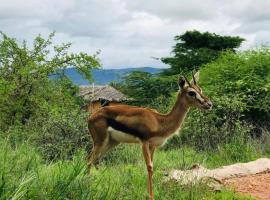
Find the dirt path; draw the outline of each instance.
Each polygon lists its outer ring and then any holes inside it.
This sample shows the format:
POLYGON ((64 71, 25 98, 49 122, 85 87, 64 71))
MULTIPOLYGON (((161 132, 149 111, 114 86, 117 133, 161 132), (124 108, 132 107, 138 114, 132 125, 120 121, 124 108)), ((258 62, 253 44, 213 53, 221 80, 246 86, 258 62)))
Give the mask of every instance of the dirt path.
POLYGON ((244 177, 232 178, 225 180, 224 181, 225 185, 231 187, 236 191, 245 194, 249 194, 257 199, 264 200, 270 200, 270 173, 268 172, 269 173, 265 173, 259 174, 246 176, 244 177))

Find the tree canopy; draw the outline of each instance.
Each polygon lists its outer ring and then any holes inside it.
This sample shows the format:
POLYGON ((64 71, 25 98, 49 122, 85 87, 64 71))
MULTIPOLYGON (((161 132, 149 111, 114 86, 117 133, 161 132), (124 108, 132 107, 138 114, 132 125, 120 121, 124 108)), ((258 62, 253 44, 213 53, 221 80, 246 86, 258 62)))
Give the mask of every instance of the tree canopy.
POLYGON ((158 74, 153 74, 146 72, 135 71, 128 74, 124 77, 122 82, 118 83, 114 83, 113 86, 120 90, 125 94, 136 99, 138 105, 142 105, 151 107, 159 110, 163 112, 166 112, 169 104, 172 103, 167 99, 172 96, 172 91, 177 91, 178 88, 177 83, 178 76, 163 77, 158 74))
POLYGON ((70 53, 69 49, 72 43, 68 43, 59 45, 52 45, 52 41, 54 33, 50 34, 47 39, 43 39, 40 35, 35 38, 32 46, 29 47, 24 40, 21 44, 15 39, 9 37, 3 33, 1 33, 2 38, 0 40, 0 97, 0 127, 11 125, 15 123, 26 123, 31 117, 36 115, 48 106, 60 108, 69 102, 75 100, 75 98, 71 98, 76 92, 76 88, 69 79, 65 76, 64 71, 67 67, 72 66, 76 68, 80 73, 90 81, 92 79, 90 69, 94 67, 99 67, 99 62, 96 54, 92 56, 85 53, 77 53, 79 54, 70 53), (50 79, 50 75, 56 75, 61 79, 50 79))
POLYGON ((244 40, 243 38, 236 36, 221 36, 214 33, 204 32, 202 33, 196 30, 192 31, 187 31, 181 35, 175 36, 176 45, 174 46, 172 51, 173 55, 172 57, 167 57, 161 58, 161 61, 171 66, 169 69, 164 70, 163 74, 170 75, 184 73, 200 68, 202 65, 210 62, 214 60, 219 56, 220 52, 227 50, 235 51, 235 49, 239 47, 244 40))

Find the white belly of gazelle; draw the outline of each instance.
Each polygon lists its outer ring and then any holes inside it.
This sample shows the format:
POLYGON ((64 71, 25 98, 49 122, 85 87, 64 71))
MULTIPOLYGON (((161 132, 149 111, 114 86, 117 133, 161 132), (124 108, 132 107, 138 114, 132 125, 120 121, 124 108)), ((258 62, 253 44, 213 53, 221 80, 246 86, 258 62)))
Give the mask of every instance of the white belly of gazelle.
POLYGON ((153 144, 155 146, 161 146, 165 144, 167 140, 167 138, 161 137, 160 137, 156 136, 158 137, 153 137, 149 139, 150 144, 153 144))
POLYGON ((140 143, 141 141, 138 137, 131 135, 131 134, 120 131, 117 130, 112 128, 113 127, 109 127, 107 130, 108 132, 115 141, 125 143, 140 143))
MULTIPOLYGON (((141 143, 142 141, 141 139, 133 135, 132 134, 117 130, 111 127, 108 127, 107 131, 111 138, 118 142, 125 143, 141 143)), ((149 137, 148 142, 151 144, 155 146, 160 146, 164 145, 169 138, 158 136, 150 138, 149 137)), ((177 134, 179 133, 179 130, 178 130, 174 133, 177 134)), ((173 136, 174 134, 170 135, 173 136)))

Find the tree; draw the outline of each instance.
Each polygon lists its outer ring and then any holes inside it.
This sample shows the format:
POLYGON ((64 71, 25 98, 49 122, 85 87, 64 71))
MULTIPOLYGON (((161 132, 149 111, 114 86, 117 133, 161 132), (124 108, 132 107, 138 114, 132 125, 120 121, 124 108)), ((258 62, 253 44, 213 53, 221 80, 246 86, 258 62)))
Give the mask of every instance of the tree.
POLYGON ((170 65, 169 69, 164 70, 163 74, 167 75, 171 75, 175 74, 184 73, 200 68, 202 65, 210 62, 216 59, 222 51, 230 50, 234 52, 236 47, 237 49, 245 39, 235 36, 237 37, 227 36, 221 36, 214 33, 205 32, 203 33, 195 30, 193 31, 188 31, 181 35, 175 37, 176 44, 173 48, 173 57, 165 57, 160 60, 165 63, 170 65))
POLYGON ((25 124, 29 119, 48 107, 48 106, 58 108, 68 105, 73 105, 72 101, 77 101, 73 97, 77 89, 65 75, 64 71, 67 67, 72 66, 76 68, 82 75, 90 81, 92 80, 90 69, 95 68, 100 66, 98 59, 96 54, 92 56, 85 53, 81 53, 75 54, 68 51, 72 43, 68 43, 59 45, 52 45, 53 33, 49 35, 48 39, 43 39, 40 35, 35 38, 32 47, 28 47, 26 41, 19 43, 14 39, 9 37, 3 33, 1 33, 2 39, 0 39, 0 124, 0 128, 7 127, 16 123, 25 124), (60 79, 51 79, 49 76, 56 74, 60 79))
POLYGON ((170 106, 169 105, 171 102, 170 98, 172 95, 172 91, 177 91, 177 85, 178 75, 169 77, 162 77, 157 74, 153 74, 146 72, 135 71, 128 74, 124 77, 122 82, 118 83, 114 83, 113 86, 120 90, 125 94, 135 99, 136 100, 136 104, 157 109, 162 112, 166 112, 170 106))

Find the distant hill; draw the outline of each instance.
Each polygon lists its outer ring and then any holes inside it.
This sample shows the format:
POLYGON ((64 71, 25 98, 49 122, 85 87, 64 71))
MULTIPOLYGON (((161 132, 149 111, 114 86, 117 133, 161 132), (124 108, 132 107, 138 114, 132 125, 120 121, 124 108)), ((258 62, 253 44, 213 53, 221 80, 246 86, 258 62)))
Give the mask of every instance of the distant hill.
MULTIPOLYGON (((140 71, 152 73, 158 73, 162 71, 162 69, 149 67, 142 67, 140 68, 134 68, 114 69, 94 69, 92 70, 92 74, 94 79, 94 83, 98 85, 104 85, 109 83, 113 81, 120 81, 123 76, 133 71, 140 71)), ((70 79, 77 85, 88 85, 89 83, 73 68, 67 68, 65 72, 70 79)))

